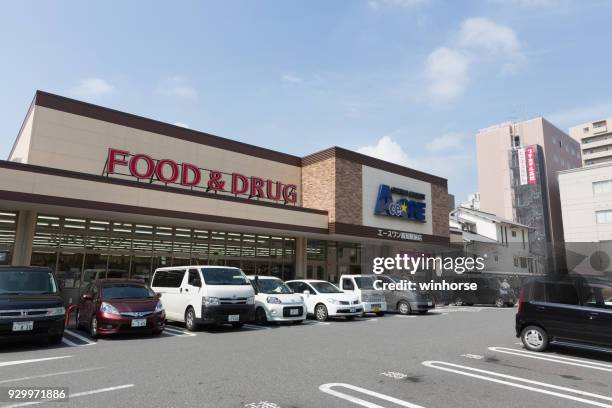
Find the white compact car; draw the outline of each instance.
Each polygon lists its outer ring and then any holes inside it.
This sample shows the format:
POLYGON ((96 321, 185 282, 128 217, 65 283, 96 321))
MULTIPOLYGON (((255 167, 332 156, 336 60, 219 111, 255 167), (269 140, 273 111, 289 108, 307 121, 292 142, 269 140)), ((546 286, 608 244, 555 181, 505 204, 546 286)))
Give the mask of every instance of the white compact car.
POLYGON ((313 316, 320 321, 324 321, 331 317, 345 317, 349 320, 361 315, 363 310, 360 300, 357 296, 343 292, 336 286, 327 281, 319 280, 293 280, 285 283, 295 292, 303 294, 308 314, 313 316))
POLYGON ((295 324, 300 324, 308 317, 303 295, 295 293, 279 278, 271 276, 254 276, 250 275, 248 277, 255 290, 255 318, 257 323, 262 324, 270 322, 292 322, 295 324))

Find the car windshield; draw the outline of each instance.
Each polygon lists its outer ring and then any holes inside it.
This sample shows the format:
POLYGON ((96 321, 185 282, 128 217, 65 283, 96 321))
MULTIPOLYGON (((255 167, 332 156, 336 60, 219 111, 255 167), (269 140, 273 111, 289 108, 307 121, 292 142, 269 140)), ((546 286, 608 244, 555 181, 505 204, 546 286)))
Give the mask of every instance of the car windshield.
POLYGON ((396 283, 400 282, 400 279, 387 276, 383 275, 381 275, 377 276, 377 280, 378 279, 385 283, 396 283))
POLYGON ((375 277, 371 276, 364 276, 360 277, 355 277, 354 279, 356 284, 359 289, 368 290, 372 290, 374 289, 373 284, 374 286, 375 277))
POLYGON ((102 288, 102 299, 153 299, 155 296, 154 292, 146 287, 138 285, 126 284, 115 284, 111 285, 104 285, 102 288))
POLYGON ((322 293, 342 293, 339 289, 339 288, 332 284, 328 282, 309 282, 314 288, 317 292, 322 293))
POLYGON ((30 294, 57 293, 58 291, 55 280, 51 272, 43 270, 38 271, 28 270, 13 270, 9 269, 0 271, 0 294, 30 294))
POLYGON ((211 285, 250 285, 248 278, 239 269, 235 268, 202 268, 201 270, 206 284, 211 285))
MULTIPOLYGON (((257 288, 259 292, 266 294, 289 294, 294 292, 280 279, 258 279, 257 288)), ((253 285, 256 282, 253 280, 253 285)))

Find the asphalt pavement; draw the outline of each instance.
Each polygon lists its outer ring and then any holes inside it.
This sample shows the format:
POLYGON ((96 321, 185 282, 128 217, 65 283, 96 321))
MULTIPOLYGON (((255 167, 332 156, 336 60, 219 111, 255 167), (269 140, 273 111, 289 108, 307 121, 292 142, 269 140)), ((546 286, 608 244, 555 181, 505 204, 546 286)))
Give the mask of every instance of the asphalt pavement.
MULTIPOLYGON (((124 336, 93 341, 83 332, 69 329, 61 346, 26 344, 3 345, 0 354, 0 387, 69 387, 69 402, 46 402, 27 406, 56 407, 164 407, 331 408, 460 407, 481 408, 504 407, 612 407, 612 356, 558 349, 545 353, 532 353, 524 350, 514 335, 514 308, 477 307, 444 307, 422 316, 391 315, 361 318, 354 321, 306 322, 302 325, 264 326, 247 325, 242 329, 225 328, 189 333, 179 325, 172 326, 161 336, 124 336)), ((1 402, 0 406, 26 406, 16 402, 1 402)))

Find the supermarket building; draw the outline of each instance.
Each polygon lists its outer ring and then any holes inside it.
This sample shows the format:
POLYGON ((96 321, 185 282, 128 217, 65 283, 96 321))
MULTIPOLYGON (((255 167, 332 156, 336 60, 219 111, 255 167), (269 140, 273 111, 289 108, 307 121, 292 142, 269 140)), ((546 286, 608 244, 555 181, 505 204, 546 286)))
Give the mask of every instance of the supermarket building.
POLYGON ((0 161, 0 264, 49 266, 57 272, 66 290, 75 289, 94 276, 122 276, 148 279, 156 267, 195 264, 235 265, 250 273, 275 275, 286 279, 301 277, 335 280, 343 273, 369 272, 373 256, 392 256, 400 252, 430 251, 449 242, 447 181, 442 178, 337 147, 298 157, 39 91, 36 93, 7 161, 0 161))

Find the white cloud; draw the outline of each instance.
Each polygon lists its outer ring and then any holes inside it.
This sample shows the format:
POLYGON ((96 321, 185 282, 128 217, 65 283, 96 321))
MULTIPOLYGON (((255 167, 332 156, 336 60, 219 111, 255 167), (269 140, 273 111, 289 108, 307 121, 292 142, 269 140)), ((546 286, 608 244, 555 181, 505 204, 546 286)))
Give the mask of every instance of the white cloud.
POLYGON ((462 133, 448 133, 441 136, 435 138, 425 146, 429 151, 437 151, 461 147, 466 136, 462 133))
POLYGON ((369 6, 374 9, 378 9, 384 6, 389 6, 405 8, 414 8, 430 3, 431 0, 371 0, 367 2, 369 6))
POLYGON ((100 78, 87 78, 80 81, 77 87, 76 87, 70 92, 78 97, 83 98, 90 98, 102 96, 111 94, 116 91, 115 87, 111 85, 108 81, 100 78))
POLYGON ((570 127, 585 123, 602 119, 612 117, 612 102, 602 102, 604 103, 599 103, 567 110, 565 111, 554 112, 545 116, 550 122, 562 129, 567 129, 570 127))
POLYGON ((161 80, 159 85, 156 90, 157 93, 161 95, 188 99, 192 99, 196 98, 198 94, 194 87, 190 84, 188 80, 181 76, 177 75, 171 77, 165 78, 161 80))
POLYGON ((283 82, 292 83, 298 83, 302 82, 302 78, 294 74, 289 73, 285 73, 281 75, 281 79, 283 82))
POLYGON ((415 162, 409 158, 400 145, 389 136, 384 136, 378 140, 376 144, 368 146, 364 146, 357 149, 357 152, 383 160, 406 166, 414 165, 415 162))
POLYGON ((176 122, 174 123, 173 124, 173 125, 185 128, 189 128, 188 129, 191 127, 187 124, 182 122, 176 122))
POLYGON ((447 102, 463 94, 469 80, 468 75, 469 60, 463 53, 446 47, 442 47, 435 50, 430 54, 427 60, 425 71, 426 76, 428 80, 428 92, 435 102, 447 102))
POLYGON ((430 53, 425 64, 425 75, 428 81, 427 91, 434 103, 445 103, 461 96, 467 88, 471 70, 478 66, 498 66, 502 74, 514 73, 526 59, 523 53, 519 39, 512 28, 498 24, 491 20, 484 18, 468 18, 463 22, 461 27, 448 46, 437 48, 430 53))

